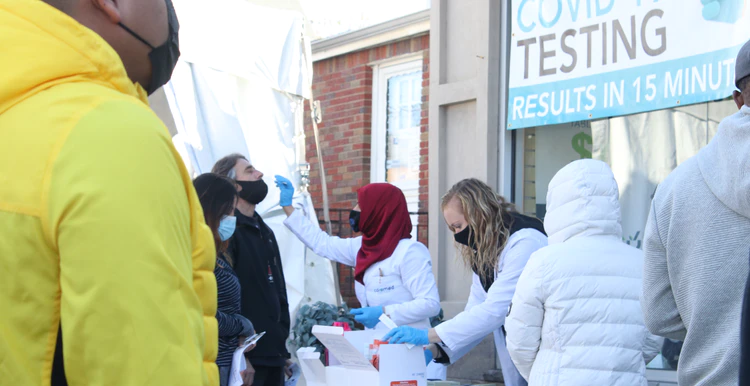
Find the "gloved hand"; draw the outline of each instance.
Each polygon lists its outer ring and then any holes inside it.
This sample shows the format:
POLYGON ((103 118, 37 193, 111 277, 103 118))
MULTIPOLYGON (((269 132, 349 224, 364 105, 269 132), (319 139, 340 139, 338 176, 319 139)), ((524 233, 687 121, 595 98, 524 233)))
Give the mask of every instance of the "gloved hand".
POLYGON ((422 330, 407 326, 400 326, 390 331, 382 340, 387 341, 391 344, 400 344, 402 343, 418 345, 429 345, 428 330, 422 330))
POLYGON ((432 350, 426 349, 425 348, 424 353, 426 365, 429 365, 431 361, 432 363, 433 357, 432 350))
POLYGON ((275 183, 277 187, 281 190, 280 197, 280 206, 284 207, 292 205, 292 200, 294 193, 294 187, 291 181, 284 177, 276 174, 275 179, 275 183))
POLYGON ((379 318, 383 313, 383 307, 365 307, 367 308, 353 309, 351 310, 351 314, 355 316, 355 320, 361 323, 368 328, 374 328, 379 322, 379 318))

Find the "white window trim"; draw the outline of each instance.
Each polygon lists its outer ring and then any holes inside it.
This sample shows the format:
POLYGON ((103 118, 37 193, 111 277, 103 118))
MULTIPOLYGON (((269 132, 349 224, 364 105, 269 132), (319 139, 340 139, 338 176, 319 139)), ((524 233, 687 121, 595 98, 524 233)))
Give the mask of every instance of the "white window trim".
POLYGON ((401 56, 394 58, 369 64, 373 67, 372 113, 371 140, 371 164, 370 183, 386 182, 386 172, 385 168, 386 152, 386 119, 387 97, 387 83, 388 79, 394 76, 405 74, 417 71, 422 71, 423 61, 423 52, 401 56))

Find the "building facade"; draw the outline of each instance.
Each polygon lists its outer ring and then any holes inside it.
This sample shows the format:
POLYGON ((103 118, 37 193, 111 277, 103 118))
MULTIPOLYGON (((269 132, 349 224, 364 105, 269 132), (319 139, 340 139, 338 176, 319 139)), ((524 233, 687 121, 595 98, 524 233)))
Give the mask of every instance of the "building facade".
MULTIPOLYGON (((698 4, 683 6, 640 1, 636 9, 614 0, 603 6, 601 2, 581 2, 581 8, 566 7, 563 1, 434 0, 431 10, 362 30, 314 43, 314 92, 323 112, 320 136, 332 208, 342 211, 340 222, 345 222, 356 201, 356 188, 371 182, 392 182, 402 187, 414 212, 424 213, 414 219, 419 240, 428 244, 446 319, 464 310, 471 282, 471 273, 456 256, 452 235, 442 220, 439 204, 441 195, 462 178, 473 177, 486 181, 525 213, 545 218, 547 185, 558 170, 575 159, 592 158, 608 162, 619 184, 623 214, 623 241, 640 249, 651 200, 659 183, 682 162, 696 154, 716 134, 718 123, 737 109, 728 97, 733 87, 733 60, 740 45, 750 37, 750 30, 727 12, 708 20, 698 4), (716 38, 674 39, 692 34, 691 30, 723 31, 726 37, 718 47, 716 38), (694 27, 701 23, 714 23, 704 29, 694 27)), ((487 340, 448 371, 451 378, 495 381, 498 368, 491 339, 487 340)), ((661 355, 647 366, 651 385, 674 385, 681 342, 666 341, 661 355)), ((312 156, 311 191, 317 208, 322 202, 316 159, 312 156)), ((354 305, 351 272, 340 269, 342 294, 354 305)), ((308 155, 315 155, 313 132, 308 128, 308 155)))
MULTIPOLYGON (((623 241, 640 248, 650 203, 658 184, 678 165, 695 154, 713 138, 720 120, 738 110, 729 97, 734 86, 734 57, 750 35, 744 13, 731 11, 729 2, 718 15, 703 12, 703 4, 610 1, 602 2, 451 0, 432 1, 429 155, 430 168, 429 212, 439 211, 439 197, 453 184, 466 177, 476 177, 489 183, 525 213, 545 218, 547 186, 554 174, 569 162, 583 158, 600 159, 610 164, 619 184, 622 209, 623 241)), ((462 310, 470 287, 470 275, 456 259, 450 232, 438 216, 430 216, 429 244, 444 310, 449 318, 462 310)), ((681 342, 667 341, 660 356, 647 366, 651 385, 674 385, 681 342)))
MULTIPOLYGON (((429 51, 429 11, 424 11, 371 27, 312 43, 313 61, 313 98, 320 103, 322 121, 319 125, 319 139, 326 175, 333 233, 347 238, 352 234, 348 224, 349 211, 357 204, 357 190, 368 183, 389 182, 401 188, 406 196, 413 225, 413 237, 426 244, 428 239, 427 208, 428 190, 428 157, 429 51)), ((311 169, 309 190, 316 208, 323 208, 321 177, 319 169, 313 125, 306 121, 306 148, 311 169)), ((352 307, 360 306, 354 292, 353 268, 338 265, 340 291, 345 302, 352 307)))

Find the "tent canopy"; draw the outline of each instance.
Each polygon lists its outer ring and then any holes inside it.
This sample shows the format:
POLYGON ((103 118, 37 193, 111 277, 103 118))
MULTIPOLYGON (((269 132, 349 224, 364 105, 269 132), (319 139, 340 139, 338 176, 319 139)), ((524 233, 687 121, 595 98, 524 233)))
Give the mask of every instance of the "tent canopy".
POLYGON ((268 196, 256 209, 274 231, 280 246, 292 321, 299 306, 305 303, 319 301, 335 304, 338 289, 331 264, 307 249, 283 224, 286 215, 279 208, 279 191, 272 182, 275 174, 289 178, 297 189, 293 204, 313 221, 318 221, 310 197, 300 186, 300 164, 306 164, 303 118, 305 100, 311 97, 312 68, 309 43, 305 38, 305 20, 297 1, 193 0, 173 0, 180 23, 180 41, 181 57, 170 82, 150 98, 152 107, 169 128, 176 146, 192 175, 209 172, 217 160, 231 153, 241 153, 259 170, 265 173, 264 179, 269 186, 268 196))

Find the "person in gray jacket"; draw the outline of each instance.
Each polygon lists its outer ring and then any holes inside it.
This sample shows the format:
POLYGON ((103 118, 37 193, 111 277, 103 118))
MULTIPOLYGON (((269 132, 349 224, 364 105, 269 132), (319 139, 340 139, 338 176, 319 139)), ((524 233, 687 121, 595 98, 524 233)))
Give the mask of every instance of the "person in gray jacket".
POLYGON ((740 380, 739 386, 750 386, 750 367, 746 364, 750 364, 750 276, 746 282, 745 290, 741 326, 741 363, 745 363, 746 365, 741 367, 739 376, 740 380))
POLYGON ((678 384, 696 386, 737 386, 740 367, 740 322, 745 282, 748 276, 747 256, 750 245, 750 142, 750 41, 741 48, 737 58, 735 82, 740 91, 734 91, 734 99, 740 111, 722 121, 713 140, 695 156, 683 163, 660 185, 654 198, 645 233, 643 289, 641 303, 646 326, 653 333, 670 339, 684 341, 678 367, 678 384))

